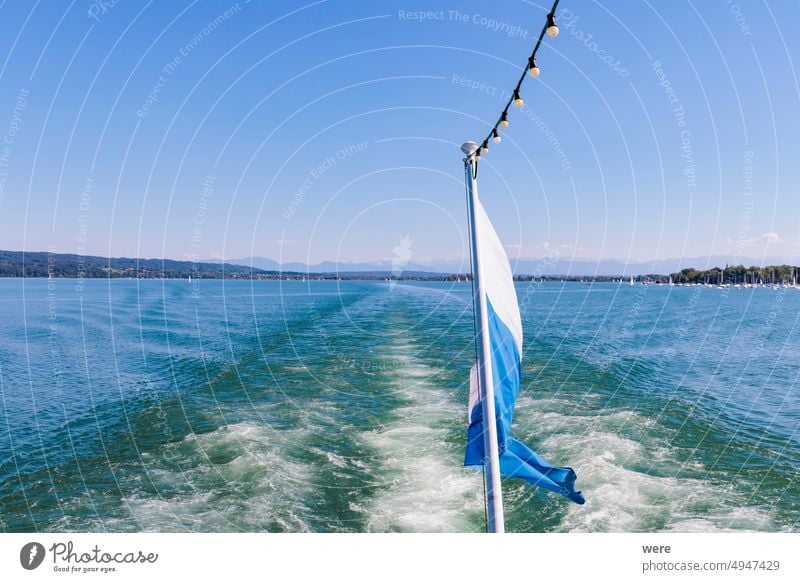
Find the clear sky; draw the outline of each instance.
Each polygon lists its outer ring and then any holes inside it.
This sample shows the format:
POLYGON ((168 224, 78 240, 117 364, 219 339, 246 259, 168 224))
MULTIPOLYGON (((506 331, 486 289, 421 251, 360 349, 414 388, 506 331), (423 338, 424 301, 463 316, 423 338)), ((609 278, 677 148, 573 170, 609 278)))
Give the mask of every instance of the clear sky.
MULTIPOLYGON (((461 142, 481 139, 498 115, 540 30, 550 4, 517 0, 499 2, 322 0, 314 2, 147 2, 127 0, 57 2, 5 0, 0 11, 0 248, 167 258, 265 256, 286 261, 390 259, 403 238, 415 262, 467 255, 461 142)), ((800 232, 800 86, 798 82, 800 3, 742 1, 609 2, 563 0, 559 7, 560 36, 546 40, 539 54, 540 77, 523 85, 524 110, 511 109, 510 127, 481 163, 480 195, 512 257, 611 258, 636 260, 717 254, 797 257, 800 232)))

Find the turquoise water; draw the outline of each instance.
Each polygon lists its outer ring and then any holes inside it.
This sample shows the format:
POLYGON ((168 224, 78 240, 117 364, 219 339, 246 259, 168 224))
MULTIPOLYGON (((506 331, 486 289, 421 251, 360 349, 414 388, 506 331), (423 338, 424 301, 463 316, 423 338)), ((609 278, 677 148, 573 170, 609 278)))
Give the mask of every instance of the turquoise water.
MULTIPOLYGON (((474 355, 470 284, 444 283, 199 281, 85 281, 82 290, 71 280, 0 280, 0 531, 482 531, 484 524, 481 475, 461 467, 465 441, 467 376, 474 355)), ((551 283, 518 284, 525 336, 523 383, 513 432, 552 461, 574 467, 588 503, 579 507, 520 481, 504 480, 507 528, 513 531, 800 531, 799 453, 800 291, 551 283)))

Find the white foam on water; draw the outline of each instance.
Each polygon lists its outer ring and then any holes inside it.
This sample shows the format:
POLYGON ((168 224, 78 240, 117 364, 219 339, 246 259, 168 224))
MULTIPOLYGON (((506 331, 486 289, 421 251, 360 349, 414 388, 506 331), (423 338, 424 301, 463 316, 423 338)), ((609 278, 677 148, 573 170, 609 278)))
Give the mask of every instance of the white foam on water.
POLYGON ((357 459, 347 458, 334 452, 317 447, 311 446, 308 451, 326 458, 327 463, 336 468, 350 470, 354 467, 361 468, 365 466, 357 459))
POLYGON ((621 411, 588 417, 543 413, 526 410, 522 416, 533 419, 529 427, 544 438, 539 444, 538 452, 552 463, 574 467, 578 476, 577 488, 583 491, 587 501, 583 506, 570 504, 557 530, 582 532, 697 531, 769 531, 775 529, 771 510, 761 507, 744 505, 745 496, 732 485, 720 485, 709 480, 700 461, 682 463, 669 447, 649 433, 654 422, 631 411, 621 411), (633 434, 636 440, 616 433, 624 425, 626 434, 633 434))
POLYGON ((712 510, 712 516, 705 518, 689 518, 671 523, 666 529, 673 532, 698 532, 702 533, 756 531, 773 531, 774 527, 770 509, 752 507, 729 507, 712 510))
POLYGON ((162 454, 162 458, 171 458, 185 469, 177 470, 159 468, 147 470, 157 490, 164 490, 164 495, 140 492, 123 499, 139 529, 146 531, 259 531, 267 529, 289 531, 310 531, 310 514, 303 501, 310 492, 314 468, 287 457, 284 452, 287 440, 295 441, 306 436, 307 429, 277 431, 268 426, 244 422, 227 426, 209 433, 188 436, 180 442, 171 444, 162 454))
POLYGON ((299 365, 287 365, 283 366, 284 371, 291 372, 302 372, 309 373, 309 368, 304 364, 299 365))
POLYGON ((447 532, 472 531, 483 516, 482 474, 462 468, 463 450, 454 450, 445 444, 452 418, 463 418, 466 403, 454 403, 446 392, 429 380, 436 371, 415 360, 408 352, 412 351, 406 346, 398 346, 398 353, 392 355, 403 361, 403 365, 392 371, 395 394, 406 400, 407 404, 395 410, 395 418, 382 429, 362 434, 363 442, 375 452, 374 462, 380 468, 375 480, 384 485, 367 503, 350 507, 367 515, 367 531, 447 532))

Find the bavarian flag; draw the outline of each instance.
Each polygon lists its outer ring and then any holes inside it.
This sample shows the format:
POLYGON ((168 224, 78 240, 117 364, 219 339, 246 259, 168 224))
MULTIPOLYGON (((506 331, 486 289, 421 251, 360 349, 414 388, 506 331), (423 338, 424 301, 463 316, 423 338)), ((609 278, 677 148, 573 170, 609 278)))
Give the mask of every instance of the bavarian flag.
MULTIPOLYGON (((523 338, 521 318, 508 257, 480 201, 476 200, 475 215, 475 227, 481 275, 486 302, 486 316, 488 320, 490 353, 486 355, 491 361, 497 427, 500 471, 503 476, 519 478, 562 495, 579 504, 586 501, 580 491, 575 491, 576 474, 571 468, 552 466, 524 444, 510 436, 513 413, 520 386, 522 343, 523 338)), ((471 370, 470 381, 468 440, 465 457, 465 466, 484 466, 483 417, 479 386, 479 376, 476 364, 471 370)))

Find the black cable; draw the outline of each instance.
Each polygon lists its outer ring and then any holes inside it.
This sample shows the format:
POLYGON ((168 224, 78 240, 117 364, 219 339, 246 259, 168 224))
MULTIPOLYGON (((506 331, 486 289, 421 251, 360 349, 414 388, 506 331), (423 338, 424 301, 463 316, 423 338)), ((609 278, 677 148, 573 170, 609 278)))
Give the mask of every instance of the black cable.
POLYGON ((500 116, 484 140, 479 143, 479 148, 476 153, 476 157, 480 157, 480 149, 488 146, 489 141, 500 126, 500 122, 507 119, 509 108, 514 100, 516 95, 518 95, 524 80, 530 69, 531 63, 535 61, 536 55, 542 43, 543 38, 546 32, 550 21, 550 17, 554 18, 556 9, 560 0, 555 0, 550 11, 547 16, 548 18, 539 35, 533 50, 513 91, 500 116))

